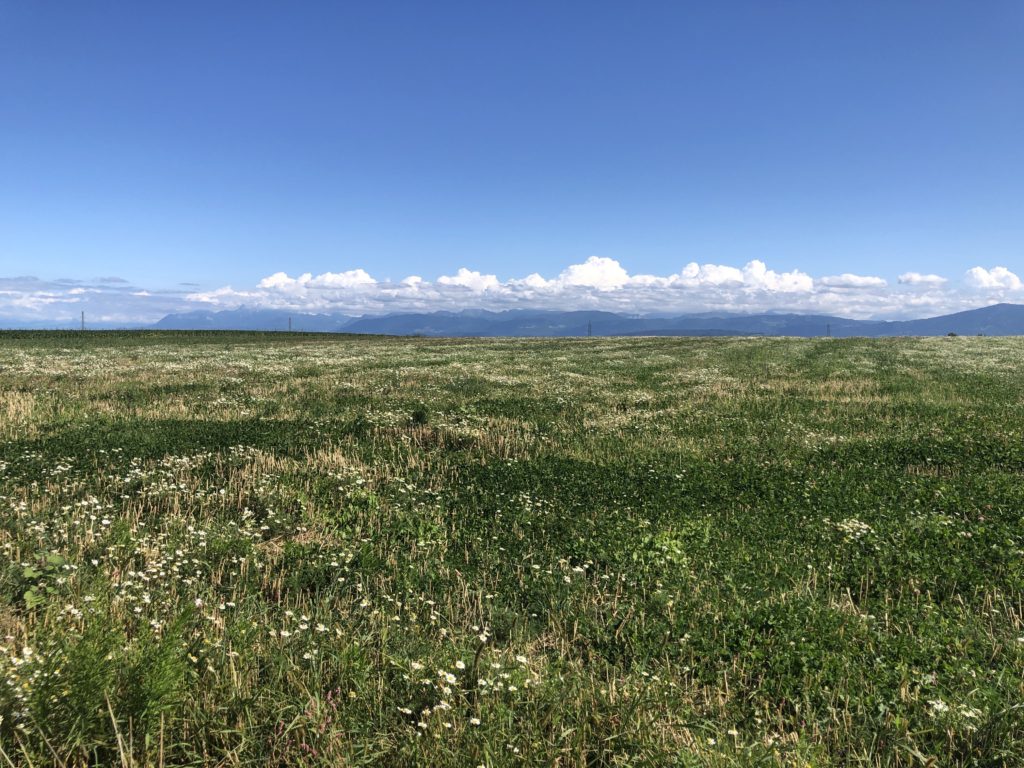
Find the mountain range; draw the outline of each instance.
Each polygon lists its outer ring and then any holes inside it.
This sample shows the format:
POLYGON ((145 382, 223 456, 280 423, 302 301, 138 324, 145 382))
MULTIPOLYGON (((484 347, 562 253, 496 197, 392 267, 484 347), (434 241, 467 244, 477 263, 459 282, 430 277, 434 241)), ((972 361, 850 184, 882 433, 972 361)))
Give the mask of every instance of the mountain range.
MULTIPOLYGON (((858 320, 835 316, 788 313, 739 314, 715 313, 640 316, 601 311, 513 310, 500 311, 470 310, 355 316, 340 314, 315 314, 246 307, 221 311, 198 311, 170 314, 152 324, 86 321, 89 330, 139 329, 162 330, 241 330, 310 332, 455 337, 660 336, 740 336, 753 335, 813 337, 817 336, 854 337, 969 335, 1024 335, 1024 305, 1004 303, 930 318, 894 321, 858 320)), ((77 329, 78 321, 22 321, 0 317, 0 328, 21 329, 77 329)))
POLYGON ((472 337, 527 337, 640 335, 645 336, 737 335, 867 337, 895 336, 984 335, 1024 335, 1024 305, 1002 303, 977 309, 923 319, 892 321, 856 320, 834 316, 787 313, 741 314, 711 313, 670 316, 635 316, 599 311, 510 310, 504 311, 468 310, 457 312, 402 313, 356 317, 338 314, 308 314, 244 307, 233 310, 210 312, 200 311, 168 315, 148 328, 174 330, 248 330, 281 331, 301 331, 373 334, 472 337))

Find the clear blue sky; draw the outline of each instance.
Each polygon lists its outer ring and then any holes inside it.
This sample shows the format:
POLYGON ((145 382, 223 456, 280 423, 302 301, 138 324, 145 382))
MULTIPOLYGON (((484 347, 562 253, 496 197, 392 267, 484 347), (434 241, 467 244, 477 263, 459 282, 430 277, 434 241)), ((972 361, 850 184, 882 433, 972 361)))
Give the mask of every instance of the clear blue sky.
POLYGON ((115 275, 146 288, 248 286, 280 270, 292 275, 365 269, 377 280, 453 275, 460 266, 509 279, 537 272, 547 278, 594 255, 615 259, 631 273, 674 274, 691 261, 741 267, 756 258, 779 272, 878 275, 891 283, 905 271, 960 277, 972 266, 1024 269, 1024 2, 685 2, 53 3, 0 1, 0 275, 84 279, 115 275))

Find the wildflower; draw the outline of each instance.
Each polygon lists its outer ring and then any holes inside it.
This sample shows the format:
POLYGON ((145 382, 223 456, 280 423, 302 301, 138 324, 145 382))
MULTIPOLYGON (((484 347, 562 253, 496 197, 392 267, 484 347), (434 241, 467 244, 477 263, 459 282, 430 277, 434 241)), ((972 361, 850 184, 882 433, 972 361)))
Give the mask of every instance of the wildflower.
POLYGON ((469 721, 471 725, 476 726, 480 726, 481 722, 480 718, 476 717, 471 717, 469 721))
POLYGON ((935 716, 945 713, 949 710, 949 705, 940 699, 929 700, 930 715, 935 716))

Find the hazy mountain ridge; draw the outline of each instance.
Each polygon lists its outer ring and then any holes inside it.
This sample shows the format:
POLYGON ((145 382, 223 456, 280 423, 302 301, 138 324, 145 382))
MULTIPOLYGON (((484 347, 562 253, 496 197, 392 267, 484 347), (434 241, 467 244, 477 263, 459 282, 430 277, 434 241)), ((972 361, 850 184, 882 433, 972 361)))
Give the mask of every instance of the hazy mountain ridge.
POLYGON ((1024 335, 1024 304, 997 304, 990 306, 931 318, 897 321, 856 320, 834 316, 790 313, 766 313, 754 315, 719 314, 682 315, 671 317, 632 316, 602 311, 581 310, 573 311, 529 310, 397 313, 380 316, 353 317, 345 315, 290 313, 286 311, 242 308, 216 312, 195 312, 167 315, 149 328, 172 330, 250 330, 287 331, 291 319, 291 330, 299 331, 342 332, 373 334, 476 337, 542 336, 685 335, 707 335, 836 336, 934 336, 952 333, 963 335, 1024 335))
POLYGON ((156 329, 183 330, 288 330, 291 321, 292 330, 301 331, 332 332, 340 331, 355 318, 344 315, 310 314, 289 312, 285 310, 252 309, 243 307, 234 310, 214 311, 197 311, 168 315, 148 327, 156 329))

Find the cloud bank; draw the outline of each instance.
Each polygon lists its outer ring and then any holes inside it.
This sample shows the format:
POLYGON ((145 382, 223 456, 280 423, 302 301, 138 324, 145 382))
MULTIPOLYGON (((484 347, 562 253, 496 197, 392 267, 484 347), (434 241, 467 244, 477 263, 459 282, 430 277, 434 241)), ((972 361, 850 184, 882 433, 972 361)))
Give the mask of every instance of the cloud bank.
POLYGON ((169 291, 135 286, 119 278, 45 281, 34 277, 0 278, 0 322, 69 322, 84 310, 93 321, 124 324, 151 322, 171 312, 232 309, 243 306, 301 312, 358 315, 394 312, 475 309, 600 309, 631 314, 682 314, 700 312, 745 312, 788 311, 839 315, 853 318, 898 319, 936 315, 1004 301, 1024 303, 1024 280, 1004 266, 972 266, 958 279, 914 272, 902 273, 894 284, 879 276, 848 273, 815 277, 799 270, 777 272, 758 259, 739 266, 691 262, 670 275, 632 274, 615 258, 592 256, 547 278, 537 273, 506 279, 467 267, 430 279, 415 274, 398 281, 380 280, 363 268, 294 276, 282 271, 266 276, 250 287, 225 286, 203 292, 184 282, 169 291))

